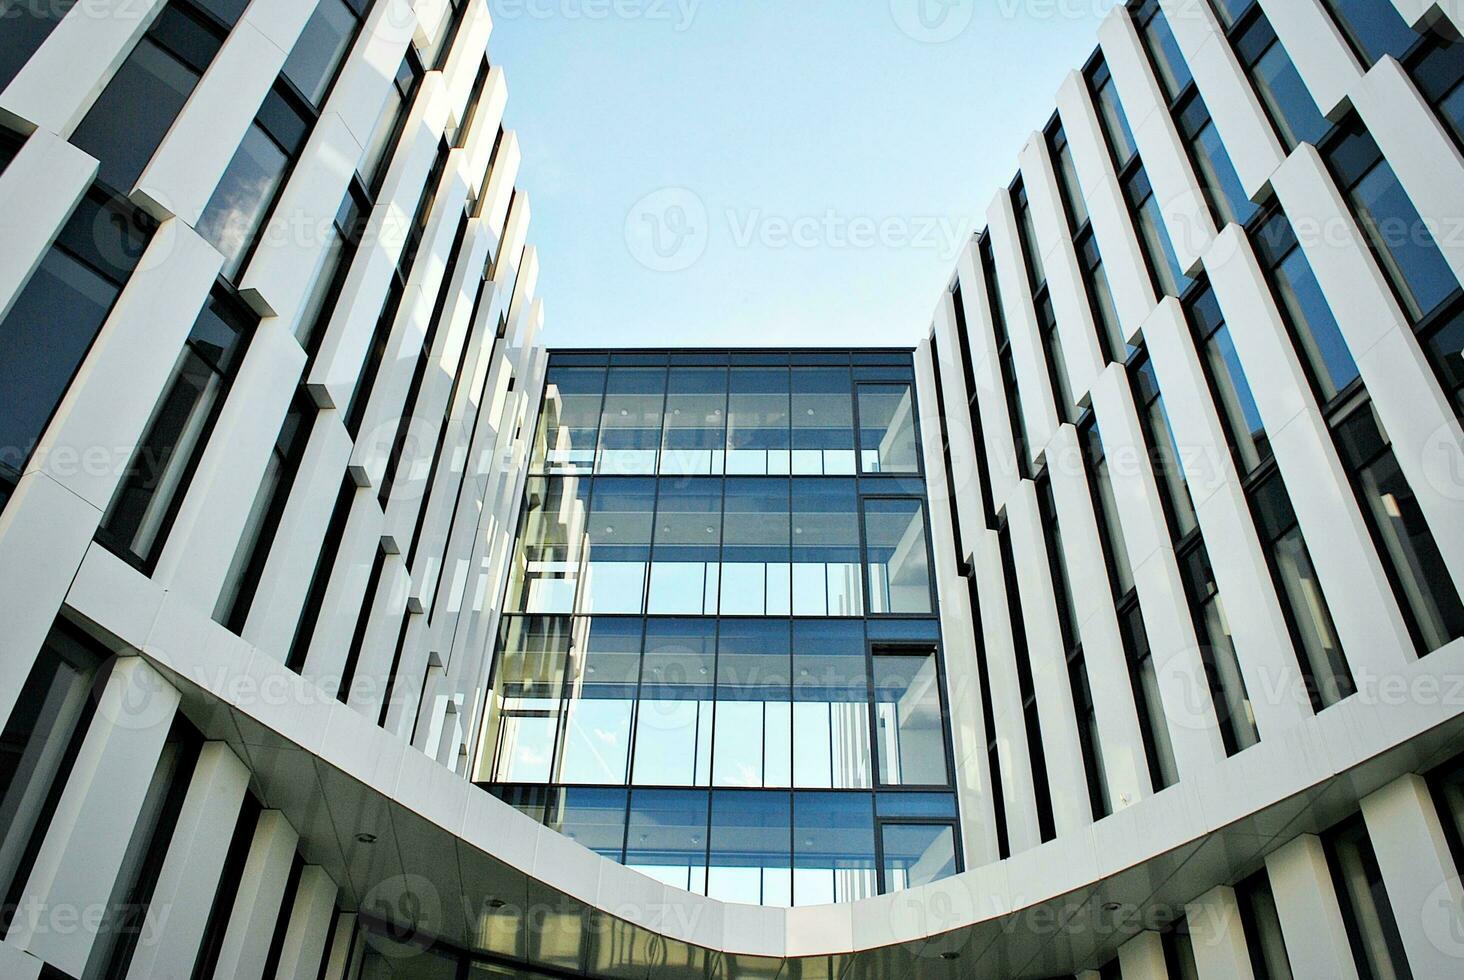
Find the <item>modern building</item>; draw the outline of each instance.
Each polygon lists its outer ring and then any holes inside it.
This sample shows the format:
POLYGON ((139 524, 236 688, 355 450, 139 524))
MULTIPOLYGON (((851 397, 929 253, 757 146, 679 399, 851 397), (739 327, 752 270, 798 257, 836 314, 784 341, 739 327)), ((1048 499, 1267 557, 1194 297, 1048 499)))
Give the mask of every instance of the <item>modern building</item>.
POLYGON ((970 243, 914 350, 544 350, 516 135, 500 127, 506 92, 485 0, 65 0, 0 6, 0 919, 0 976, 23 978, 356 978, 569 977, 1445 978, 1464 974, 1464 247, 1464 9, 1432 0, 1134 0, 1106 16, 1093 60, 1068 78, 970 243))

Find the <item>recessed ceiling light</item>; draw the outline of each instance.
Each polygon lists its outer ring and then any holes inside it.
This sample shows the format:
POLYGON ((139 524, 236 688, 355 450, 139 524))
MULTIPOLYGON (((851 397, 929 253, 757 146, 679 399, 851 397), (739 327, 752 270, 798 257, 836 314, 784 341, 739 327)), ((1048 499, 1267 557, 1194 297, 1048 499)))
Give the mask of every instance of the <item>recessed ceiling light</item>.
POLYGON ((493 898, 488 901, 488 907, 492 909, 501 909, 505 907, 507 903, 501 899, 493 898))
POLYGON ((959 960, 961 956, 960 951, 946 951, 939 954, 942 960, 951 961, 959 960))
POLYGON ((355 835, 355 840, 364 845, 370 845, 375 843, 378 839, 376 835, 364 832, 355 835))

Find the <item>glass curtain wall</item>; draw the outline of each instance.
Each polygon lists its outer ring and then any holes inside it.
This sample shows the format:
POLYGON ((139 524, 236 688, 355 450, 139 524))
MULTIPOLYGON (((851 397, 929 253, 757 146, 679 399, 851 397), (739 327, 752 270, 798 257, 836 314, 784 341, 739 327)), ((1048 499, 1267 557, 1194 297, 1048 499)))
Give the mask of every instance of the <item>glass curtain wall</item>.
POLYGON ((478 778, 500 797, 603 854, 676 887, 732 901, 781 905, 844 901, 944 878, 960 867, 944 683, 911 352, 689 352, 561 353, 551 356, 498 644, 478 778))

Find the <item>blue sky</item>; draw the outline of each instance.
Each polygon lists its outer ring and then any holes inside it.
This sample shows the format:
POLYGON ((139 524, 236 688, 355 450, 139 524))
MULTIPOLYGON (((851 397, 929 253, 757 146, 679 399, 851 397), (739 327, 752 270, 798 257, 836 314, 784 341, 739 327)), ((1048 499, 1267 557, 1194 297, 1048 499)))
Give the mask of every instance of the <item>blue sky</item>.
POLYGON ((517 130, 525 158, 518 182, 532 203, 531 239, 540 257, 539 291, 546 305, 545 341, 552 346, 914 345, 921 337, 964 238, 979 226, 995 191, 1012 178, 1024 139, 1049 118, 1060 81, 1090 55, 1109 0, 489 0, 495 24, 489 53, 505 70, 510 91, 505 125, 517 130))

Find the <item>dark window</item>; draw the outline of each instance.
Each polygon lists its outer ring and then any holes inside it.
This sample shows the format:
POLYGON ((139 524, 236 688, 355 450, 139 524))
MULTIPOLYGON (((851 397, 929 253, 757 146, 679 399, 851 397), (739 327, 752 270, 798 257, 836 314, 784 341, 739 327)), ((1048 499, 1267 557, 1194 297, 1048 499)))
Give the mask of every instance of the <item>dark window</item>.
POLYGON ((365 642, 367 632, 385 568, 387 553, 378 547, 366 584, 348 648, 336 696, 341 703, 347 703, 352 693, 352 686, 365 642))
POLYGON ((1161 933, 1161 941, 1168 977, 1172 980, 1201 980, 1195 960, 1187 919, 1181 918, 1176 924, 1161 933))
POLYGON ((1338 639, 1320 582, 1280 474, 1273 473, 1249 491, 1263 547, 1267 552, 1300 657, 1299 664, 1316 710, 1327 707, 1352 694, 1356 688, 1338 639))
POLYGON ((1189 300, 1186 308, 1212 389, 1215 403, 1219 406, 1229 442, 1243 476, 1255 471, 1271 454, 1269 442, 1250 386, 1214 293, 1208 286, 1189 300))
POLYGON ((1090 488, 1099 522, 1099 536, 1109 568, 1112 588, 1116 597, 1120 630, 1130 673, 1130 681, 1153 788, 1161 789, 1177 781, 1178 775, 1148 639, 1118 515, 1116 501, 1099 430, 1091 418, 1080 427, 1080 436, 1087 459, 1090 488))
POLYGON ((281 76, 289 81, 311 106, 319 108, 323 103, 343 58, 360 26, 360 13, 367 0, 319 0, 311 17, 302 31, 281 70, 281 76))
POLYGON ((0 89, 5 88, 43 43, 57 24, 75 4, 76 0, 50 0, 38 3, 33 0, 0 0, 0 20, 6 25, 0 35, 0 89))
POLYGON ((370 393, 373 389, 386 353, 387 344, 404 295, 404 286, 400 277, 393 277, 372 335, 371 346, 368 350, 345 411, 345 427, 353 438, 359 436, 368 406, 370 393))
POLYGON ((1423 331, 1421 338, 1456 412, 1464 411, 1464 307, 1459 307, 1440 317, 1423 331))
MULTIPOLYGON (((1266 17, 1257 8, 1254 17, 1245 18, 1243 24, 1232 32, 1232 44, 1269 113, 1272 122, 1286 147, 1291 150, 1304 141, 1317 145, 1332 126, 1322 114, 1286 49, 1280 42, 1266 17)), ((1256 0, 1227 0, 1232 4, 1253 7, 1256 0)), ((1216 0, 1217 5, 1224 7, 1226 0, 1216 0)))
POLYGON ((1248 197, 1208 109, 1197 90, 1190 94, 1176 111, 1178 127, 1189 146, 1196 169, 1212 211, 1219 219, 1221 224, 1230 223, 1247 224, 1259 209, 1248 197))
POLYGON ((1050 149, 1059 178, 1059 186, 1066 209, 1070 230, 1075 233, 1090 219, 1081 183, 1065 132, 1060 125, 1053 125, 1047 135, 1050 149))
POLYGON ((164 9, 103 90, 71 137, 71 143, 100 160, 99 179, 120 192, 130 191, 220 47, 223 35, 208 19, 195 13, 189 0, 175 0, 164 9))
MULTIPOLYGON (((39 653, 0 736, 0 895, 14 896, 24 885, 40 838, 44 836, 94 706, 91 694, 103 658, 93 644, 68 625, 58 621, 39 653)), ((7 903, 4 921, 8 923, 15 906, 7 903)))
POLYGON ((87 354, 151 236, 153 223, 124 203, 95 190, 84 197, 15 300, 10 311, 0 323, 0 435, 0 480, 16 481, 87 354))
POLYGON ((1410 485, 1399 466, 1388 437, 1370 401, 1354 409, 1333 427, 1342 460, 1356 484, 1369 522, 1413 628, 1425 654, 1464 634, 1464 609, 1445 563, 1410 485))
POLYGON ((1370 66, 1389 54, 1400 61, 1418 39, 1418 35, 1409 27, 1391 0, 1323 0, 1365 64, 1370 66))
POLYGON ((1410 73, 1419 89, 1432 105, 1457 142, 1464 146, 1464 44, 1430 32, 1425 43, 1416 57, 1410 59, 1410 73))
POLYGON ((1029 202, 1024 184, 1018 182, 1012 190, 1011 195, 1016 217, 1020 248, 1024 256, 1030 285, 1034 292, 1045 284, 1046 275, 1039 249, 1029 202))
POLYGON ((417 360, 398 424, 390 449, 386 466, 377 497, 384 509, 389 501, 399 468, 409 448, 418 456, 427 447, 414 444, 412 428, 426 423, 417 419, 417 404, 431 364, 433 351, 449 297, 455 285, 454 281, 468 227, 468 217, 466 213, 461 220, 444 271, 433 310, 419 348, 417 360))
POLYGON ((1051 791, 1036 695, 1012 544, 1008 527, 1004 523, 998 533, 1014 652, 1014 656, 1036 804, 1040 838, 1044 842, 1056 838, 1056 832, 1051 791))
POLYGON ((1105 63, 1100 61, 1087 72, 1089 84, 1115 165, 1121 172, 1138 153, 1133 134, 1113 81, 1105 63))
POLYGON ((232 280, 238 276, 253 247, 289 169, 303 147, 313 122, 308 110, 286 86, 277 84, 266 96, 258 114, 248 130, 197 224, 196 230, 225 256, 222 275, 232 280))
MULTIPOLYGON (((296 337, 307 352, 311 365, 318 353, 328 324, 333 313, 370 218, 371 202, 357 182, 353 180, 328 231, 321 258, 310 292, 304 300, 296 327, 296 337)), ((303 375, 309 376, 310 370, 308 363, 303 375)))
POLYGON ((1093 819, 1098 819, 1113 812, 1104 768, 1101 742, 1093 699, 1079 632, 1072 588, 1067 572, 1061 531, 1050 476, 1044 472, 1038 479, 1036 488, 1041 524, 1045 531, 1046 556, 1054 588, 1060 629, 1068 668, 1068 677, 1073 696, 1080 743, 1093 819))
POLYGON ((1080 234, 1075 244, 1087 296, 1099 333, 1099 341, 1109 362, 1123 363, 1135 351, 1123 334, 1111 288, 1095 235, 1090 227, 1080 234))
POLYGON ((1357 968, 1362 980, 1413 980, 1403 947, 1396 920, 1363 819, 1359 814, 1326 834, 1323 839, 1333 882, 1357 968))
POLYGON ((24 138, 0 125, 0 175, 6 168, 20 150, 24 143, 24 138))
POLYGON ((1003 311, 995 264, 994 253, 989 236, 983 236, 979 244, 991 316, 993 323, 999 366, 1015 447, 1019 474, 1026 476, 1030 468, 1028 449, 1030 444, 1015 369, 1014 359, 1005 316, 1003 311))
POLYGON ((113 552, 143 569, 152 569, 221 410, 257 322, 250 312, 220 290, 216 292, 200 312, 174 367, 172 377, 156 407, 100 527, 99 540, 113 552))
POLYGON ((1207 552, 1202 542, 1197 542, 1180 556, 1180 571, 1200 635, 1202 660, 1226 751, 1232 755, 1258 742, 1260 738, 1253 714, 1251 702, 1236 653, 1232 634, 1207 552))
POLYGON ((182 717, 176 720, 163 747, 117 875, 88 965, 106 964, 98 976, 125 977, 136 949, 151 929, 149 918, 150 904, 192 777, 203 739, 182 717))
POLYGON ((1134 21, 1144 40, 1156 72, 1169 100, 1173 102, 1193 81, 1193 76, 1157 0, 1141 0, 1132 10, 1134 21))
POLYGON ((423 76, 423 70, 411 46, 398 68, 391 90, 365 147, 357 169, 373 197, 378 194, 387 172, 392 154, 390 150, 396 143, 404 127, 410 106, 423 76))
POLYGON ((191 980, 209 980, 213 978, 231 918, 235 897, 244 878, 244 873, 262 808, 252 793, 246 792, 225 856, 218 883, 215 889, 191 980))
POLYGON ((1181 297, 1193 283, 1181 267, 1162 214, 1160 206, 1145 171, 1139 166, 1124 178, 1124 192, 1137 228, 1141 245, 1145 253, 1155 286, 1162 295, 1181 297))
POLYGON ((982 510, 988 527, 994 522, 994 506, 984 431, 979 408, 968 322, 966 316, 962 289, 958 284, 952 293, 961 360, 968 400, 968 412, 972 426, 974 450, 981 456, 975 463, 982 510))
POLYGON ((481 62, 455 135, 455 144, 459 147, 465 147, 477 123, 477 115, 491 70, 490 62, 485 57, 481 62))
POLYGON ((1073 422, 1074 404, 1071 392, 1066 361, 1056 317, 1046 286, 1034 301, 1039 330, 1049 374, 1052 380, 1052 387, 1058 419, 1062 422, 1073 422))
POLYGON ((1410 317, 1415 323, 1428 316, 1459 289, 1459 282, 1437 246, 1432 225, 1422 217, 1369 133, 1354 118, 1342 137, 1328 145, 1324 156, 1410 317))
POLYGON ((1196 513, 1183 468, 1179 445, 1169 421, 1162 393, 1159 388, 1152 361, 1145 355, 1132 371, 1136 401, 1152 467, 1161 491, 1173 538, 1177 540, 1196 530, 1198 525, 1196 513))
POLYGON ((1288 321, 1324 403, 1329 401, 1358 378, 1359 371, 1330 307, 1285 214, 1278 210, 1260 225, 1253 237, 1256 250, 1272 281, 1275 294, 1280 298, 1282 311, 1288 321))
POLYGON ((318 415, 314 404, 302 393, 296 395, 283 423, 267 465, 215 609, 214 618, 235 633, 242 632, 281 519, 309 440, 312 420, 318 415))
POLYGON ((1292 980, 1293 976, 1274 896, 1267 871, 1263 869, 1236 885, 1235 889, 1240 916, 1255 980, 1292 980))
POLYGON ((328 522, 321 549, 316 560, 306 598, 292 641, 285 665, 298 673, 303 669, 323 604, 326 592, 356 495, 356 487, 347 475, 343 482, 328 522))

